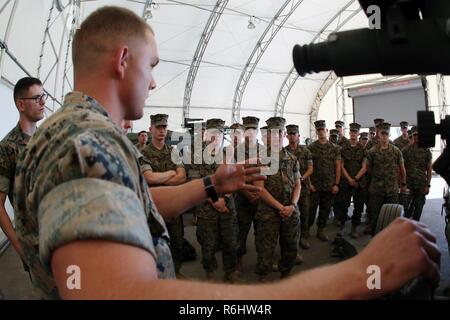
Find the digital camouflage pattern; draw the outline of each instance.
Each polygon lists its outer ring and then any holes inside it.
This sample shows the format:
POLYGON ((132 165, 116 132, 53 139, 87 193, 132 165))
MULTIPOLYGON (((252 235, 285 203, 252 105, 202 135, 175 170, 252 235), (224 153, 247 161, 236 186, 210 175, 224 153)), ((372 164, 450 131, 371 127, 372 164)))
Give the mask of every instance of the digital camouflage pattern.
POLYGON ((432 156, 431 151, 427 148, 422 148, 415 144, 404 147, 401 154, 403 154, 406 172, 406 178, 407 186, 409 190, 409 194, 406 201, 405 210, 405 215, 408 217, 412 217, 414 220, 419 221, 421 217, 422 211, 426 201, 426 197, 424 193, 424 190, 427 185, 427 168, 430 164, 432 160, 432 156))
MULTIPOLYGON (((247 253, 247 249, 246 245, 248 234, 254 221, 254 217, 256 213, 258 203, 252 203, 247 199, 243 193, 238 191, 233 195, 235 203, 237 213, 238 227, 238 248, 237 253, 239 257, 244 255, 247 253)), ((235 151, 239 150, 239 155, 244 154, 244 157, 235 155, 235 159, 239 162, 245 161, 251 158, 256 158, 260 153, 267 152, 264 146, 258 143, 255 150, 250 150, 248 142, 245 139, 244 142, 238 145, 235 151)), ((248 120, 248 125, 252 125, 252 122, 248 120)), ((254 224, 254 229, 256 226, 254 224)))
MULTIPOLYGON (((309 186, 306 181, 302 181, 301 188, 301 192, 298 205, 299 207, 301 218, 301 236, 305 235, 309 227, 310 196, 309 186)), ((287 145, 286 150, 292 153, 297 159, 299 163, 299 167, 300 175, 303 176, 308 169, 309 166, 313 166, 313 162, 312 155, 308 147, 302 145, 298 145, 296 149, 297 150, 293 150, 287 145)))
POLYGON ((0 192, 7 194, 12 205, 14 202, 14 181, 16 165, 20 154, 25 148, 30 138, 27 134, 22 131, 18 123, 2 140, 0 143, 0 192))
POLYGON ((368 207, 370 219, 372 226, 372 230, 375 230, 379 213, 383 204, 388 203, 398 203, 398 194, 399 190, 398 179, 398 174, 399 166, 404 162, 402 152, 397 147, 392 144, 388 144, 388 149, 383 150, 379 144, 375 147, 374 147, 368 151, 367 162, 368 169, 370 173, 370 178, 368 207))
MULTIPOLYGON (((279 269, 282 275, 287 275, 291 270, 295 264, 298 248, 297 246, 299 238, 299 212, 297 208, 288 219, 282 219, 277 210, 263 201, 259 201, 258 208, 255 217, 257 233, 255 238, 257 254, 257 264, 256 268, 257 274, 264 276, 268 274, 271 268, 278 239, 280 240, 281 258, 279 265, 279 269)), ((279 160, 279 169, 276 174, 267 176, 267 180, 264 183, 264 188, 276 199, 283 205, 290 205, 293 191, 294 191, 296 182, 301 178, 298 161, 296 157, 285 149, 283 149, 279 152, 279 156, 274 158, 279 160)))
POLYGON ((409 145, 402 149, 402 155, 403 155, 406 172, 406 179, 407 185, 409 189, 424 189, 427 184, 427 168, 432 160, 432 156, 431 151, 427 148, 420 148, 417 144, 409 145))
MULTIPOLYGON (((162 149, 157 149, 151 142, 141 151, 144 159, 143 161, 148 161, 151 165, 153 172, 165 172, 171 170, 175 171, 179 168, 184 168, 182 161, 178 154, 176 149, 172 146, 165 144, 162 149)), ((168 220, 166 218, 166 225, 169 233, 170 239, 169 245, 171 250, 172 256, 174 263, 175 271, 178 273, 181 267, 182 261, 183 228, 183 221, 181 216, 168 220)), ((154 115, 154 121, 167 121, 167 118, 162 115, 154 115)))
POLYGON ((113 123, 104 109, 96 100, 79 92, 72 92, 66 96, 63 106, 40 126, 19 159, 16 172, 16 216, 18 237, 24 251, 25 259, 30 268, 34 285, 42 291, 47 297, 58 298, 58 294, 51 271, 50 260, 52 254, 58 247, 74 241, 100 239, 132 245, 146 250, 154 257, 159 278, 174 278, 175 274, 171 254, 168 246, 169 236, 164 222, 153 202, 144 178, 141 174, 140 155, 118 126, 113 123))
POLYGON ((339 136, 338 141, 338 145, 342 147, 343 146, 347 144, 349 144, 349 139, 344 136, 339 136))
POLYGON ((367 154, 367 165, 371 175, 371 179, 369 189, 369 193, 398 193, 399 186, 398 183, 398 167, 404 162, 402 153, 398 148, 391 144, 389 144, 387 149, 382 149, 379 145, 369 150, 367 154))
MULTIPOLYGON (((225 203, 229 211, 228 213, 221 213, 214 208, 207 200, 196 207, 197 225, 197 229, 196 233, 197 239, 201 246, 202 254, 202 263, 203 267, 206 272, 214 272, 217 268, 217 263, 215 255, 219 244, 221 245, 224 269, 225 273, 229 274, 235 271, 237 260, 237 236, 236 213, 233 197, 224 196, 225 203)), ((217 153, 211 151, 211 158, 208 157, 204 158, 202 163, 194 165, 201 178, 214 174, 219 164, 215 163, 214 158, 217 154, 216 161, 222 161, 224 150, 218 147, 217 153)), ((207 147, 207 143, 203 143, 203 151, 207 147)), ((209 151, 203 153, 204 155, 209 154, 209 151)))
POLYGON ((398 148, 401 150, 408 145, 409 145, 409 140, 408 138, 404 139, 402 135, 401 135, 393 141, 393 144, 398 148))
MULTIPOLYGON (((364 203, 366 196, 367 181, 364 175, 358 182, 358 187, 354 188, 349 185, 343 174, 341 174, 341 182, 339 188, 339 192, 336 198, 336 203, 335 208, 338 212, 336 213, 341 222, 346 222, 348 209, 351 203, 351 199, 353 196, 354 204, 354 208, 352 218, 352 224, 356 225, 360 225, 361 221, 361 217, 364 207, 364 203)), ((359 171, 361 170, 363 163, 367 161, 367 150, 358 142, 354 147, 349 143, 341 147, 341 154, 343 167, 352 178, 355 178, 359 171)))
POLYGON ((184 168, 182 161, 178 154, 176 149, 172 146, 165 144, 161 150, 157 148, 151 143, 144 148, 141 152, 144 157, 150 161, 152 168, 154 172, 165 172, 171 170, 176 171, 177 168, 184 168))
POLYGON ((141 145, 140 143, 137 143, 136 145, 135 143, 135 147, 140 151, 138 152, 142 152, 145 148, 147 145, 141 145))
POLYGON ((338 147, 329 142, 322 144, 317 140, 308 147, 311 152, 313 160, 314 166, 314 171, 311 177, 311 181, 315 188, 319 191, 331 191, 332 186, 335 184, 335 177, 336 179, 335 171, 336 161, 341 160, 340 152, 338 147))
POLYGON ((329 142, 322 144, 317 140, 308 147, 312 154, 314 166, 314 171, 311 177, 311 182, 317 191, 310 194, 310 209, 308 226, 311 227, 315 222, 317 210, 319 207, 319 212, 317 222, 318 227, 322 228, 326 226, 326 223, 334 201, 335 196, 332 194, 331 190, 336 180, 336 161, 341 161, 340 147, 329 142))

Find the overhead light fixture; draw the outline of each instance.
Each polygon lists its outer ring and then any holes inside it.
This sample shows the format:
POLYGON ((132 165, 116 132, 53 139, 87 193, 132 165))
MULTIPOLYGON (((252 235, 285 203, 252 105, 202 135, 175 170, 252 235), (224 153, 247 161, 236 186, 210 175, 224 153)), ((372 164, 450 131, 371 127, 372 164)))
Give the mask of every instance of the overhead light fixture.
POLYGON ((158 3, 155 3, 151 1, 147 1, 143 15, 143 18, 146 20, 152 19, 153 17, 152 10, 158 10, 160 6, 159 5, 158 3))
POLYGON ((259 23, 260 21, 260 19, 254 16, 251 16, 249 19, 249 20, 247 28, 251 30, 255 29, 256 27, 255 23, 259 23))
POLYGON ((153 17, 152 12, 150 8, 149 8, 145 10, 144 15, 144 19, 147 20, 151 19, 153 17))

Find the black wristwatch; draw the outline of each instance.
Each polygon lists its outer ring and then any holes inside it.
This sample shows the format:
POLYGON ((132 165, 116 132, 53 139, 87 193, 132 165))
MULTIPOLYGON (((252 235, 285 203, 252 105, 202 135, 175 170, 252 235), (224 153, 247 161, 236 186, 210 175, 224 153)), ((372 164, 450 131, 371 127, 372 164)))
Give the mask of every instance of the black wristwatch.
POLYGON ((404 187, 408 185, 406 183, 402 183, 401 186, 404 187))
POLYGON ((298 204, 292 203, 291 202, 292 207, 293 205, 295 209, 298 209, 298 204))
POLYGON ((209 198, 215 203, 219 200, 219 198, 216 190, 212 183, 211 177, 209 176, 207 176, 203 178, 203 182, 205 187, 205 190, 209 198))

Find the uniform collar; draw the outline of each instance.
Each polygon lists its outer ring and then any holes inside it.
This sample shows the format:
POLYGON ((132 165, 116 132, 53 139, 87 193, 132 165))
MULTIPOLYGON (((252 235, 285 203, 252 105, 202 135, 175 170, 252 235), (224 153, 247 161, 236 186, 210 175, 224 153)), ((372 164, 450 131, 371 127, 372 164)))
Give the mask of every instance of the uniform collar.
POLYGON ((71 105, 75 104, 82 105, 91 109, 94 111, 99 113, 105 116, 109 117, 109 114, 99 102, 93 98, 81 92, 75 91, 69 93, 65 96, 63 105, 71 105))

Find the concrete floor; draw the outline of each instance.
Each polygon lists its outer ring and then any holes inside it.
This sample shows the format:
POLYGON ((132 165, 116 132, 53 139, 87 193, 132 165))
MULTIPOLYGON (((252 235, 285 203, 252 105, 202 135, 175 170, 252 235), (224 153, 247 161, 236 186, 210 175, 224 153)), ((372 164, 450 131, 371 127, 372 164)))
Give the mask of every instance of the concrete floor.
MULTIPOLYGON (((442 193, 443 180, 439 178, 435 178, 432 183, 434 192, 429 196, 423 213, 422 220, 436 235, 438 239, 438 245, 442 252, 441 273, 441 282, 436 294, 441 295, 443 288, 450 286, 450 260, 447 246, 447 242, 444 235, 445 224, 444 219, 441 215, 442 193)), ((0 256, 0 298, 9 299, 34 299, 33 289, 27 274, 23 270, 21 263, 17 256, 10 246, 4 254, 0 256)), ((303 264, 295 267, 294 272, 298 272, 322 265, 335 263, 340 260, 329 256, 333 245, 326 243, 320 241, 313 236, 310 240, 312 247, 308 250, 301 250, 304 260, 303 264)), ((184 264, 181 271, 186 276, 192 279, 205 280, 205 275, 200 263, 200 248, 195 236, 195 227, 191 225, 189 217, 184 221, 187 226, 185 229, 185 237, 196 249, 197 253, 197 257, 196 261, 189 262, 184 264)), ((248 248, 248 253, 244 258, 244 272, 242 276, 243 280, 248 283, 252 283, 257 281, 257 276, 254 272, 256 264, 256 256, 253 232, 252 230, 247 242, 248 248)), ((347 231, 346 238, 349 241, 360 251, 370 241, 370 236, 362 236, 356 240, 351 239, 348 234, 350 227, 349 221, 346 226, 347 231)), ((338 230, 330 221, 327 231, 331 238, 334 238, 338 230)), ((222 281, 223 277, 223 273, 220 266, 216 274, 216 281, 222 281)), ((274 280, 278 279, 279 273, 272 273, 269 279, 274 280)), ((221 264, 221 255, 219 251, 217 256, 219 267, 221 264)))

